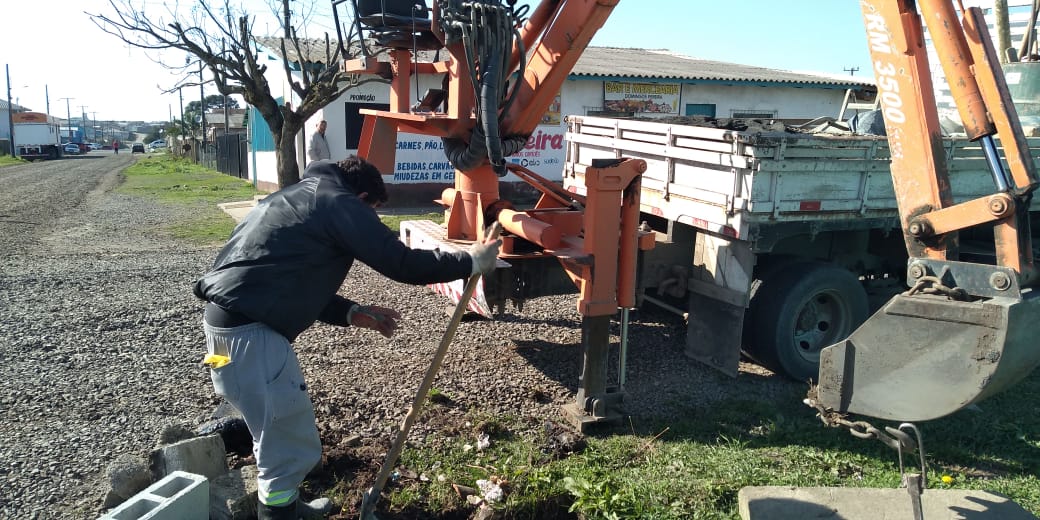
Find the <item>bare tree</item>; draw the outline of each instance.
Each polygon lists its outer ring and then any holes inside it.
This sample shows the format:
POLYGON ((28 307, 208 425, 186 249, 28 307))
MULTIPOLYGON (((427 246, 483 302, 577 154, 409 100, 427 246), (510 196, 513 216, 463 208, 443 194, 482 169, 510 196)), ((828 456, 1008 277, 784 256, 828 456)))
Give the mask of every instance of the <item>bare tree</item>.
MULTIPOLYGON (((307 19, 294 14, 290 7, 290 0, 273 0, 269 4, 278 16, 281 35, 273 38, 259 38, 269 45, 277 45, 282 58, 282 67, 292 90, 298 98, 297 102, 278 103, 265 76, 268 67, 260 58, 261 46, 253 33, 255 18, 232 7, 231 0, 197 0, 188 8, 181 8, 178 2, 167 3, 158 17, 153 12, 145 13, 145 4, 135 8, 131 0, 108 0, 115 13, 110 15, 86 13, 100 29, 119 38, 127 44, 149 51, 157 51, 156 61, 171 69, 184 70, 186 79, 200 62, 212 73, 212 81, 222 95, 241 95, 246 102, 256 108, 269 127, 275 144, 279 186, 284 187, 299 181, 295 139, 309 117, 336 99, 349 89, 370 81, 386 81, 378 78, 360 81, 357 76, 341 72, 342 48, 351 49, 350 42, 332 44, 327 32, 323 41, 301 39, 296 28, 307 19), (181 65, 173 65, 163 61, 162 50, 180 49, 199 60, 181 65)), ((186 80, 172 89, 201 84, 192 80, 186 80)))

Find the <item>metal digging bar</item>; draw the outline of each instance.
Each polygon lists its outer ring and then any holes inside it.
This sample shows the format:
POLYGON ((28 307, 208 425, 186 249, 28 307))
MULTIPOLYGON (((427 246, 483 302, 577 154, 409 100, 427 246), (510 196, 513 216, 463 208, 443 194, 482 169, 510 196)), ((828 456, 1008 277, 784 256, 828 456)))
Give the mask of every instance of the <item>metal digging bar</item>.
MULTIPOLYGON (((480 272, 469 277, 460 300, 456 305, 451 319, 424 377, 414 397, 410 409, 401 425, 394 442, 386 457, 373 485, 364 495, 360 511, 360 520, 379 520, 375 513, 375 506, 401 452, 411 428, 420 413, 453 338, 481 276, 480 272)), ((501 231, 501 225, 496 222, 489 229, 488 238, 493 240, 498 238, 501 231)))

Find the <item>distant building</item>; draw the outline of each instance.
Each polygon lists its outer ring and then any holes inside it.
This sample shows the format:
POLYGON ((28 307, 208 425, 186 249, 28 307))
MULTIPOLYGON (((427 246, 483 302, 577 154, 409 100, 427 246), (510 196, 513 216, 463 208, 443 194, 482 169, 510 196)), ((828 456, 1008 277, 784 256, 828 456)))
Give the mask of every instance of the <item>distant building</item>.
POLYGON ((247 111, 246 109, 228 109, 228 123, 225 127, 225 117, 223 109, 212 110, 206 114, 207 136, 207 140, 212 141, 219 136, 227 134, 233 134, 246 133, 247 129, 245 124, 247 111))
MULTIPOLYGON (((10 140, 11 135, 10 130, 10 119, 11 107, 6 100, 0 100, 0 139, 5 140, 10 140)), ((25 112, 30 110, 27 108, 16 104, 12 104, 14 113, 25 112)))

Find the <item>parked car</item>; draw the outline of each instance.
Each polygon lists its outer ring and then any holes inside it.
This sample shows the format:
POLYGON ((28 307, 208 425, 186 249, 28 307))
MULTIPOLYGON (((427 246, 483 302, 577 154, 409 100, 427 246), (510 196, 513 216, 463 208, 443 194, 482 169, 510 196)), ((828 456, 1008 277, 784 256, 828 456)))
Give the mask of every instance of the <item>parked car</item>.
POLYGON ((76 155, 81 153, 79 145, 75 143, 66 143, 63 148, 65 154, 76 155))
POLYGON ((145 147, 143 143, 134 143, 131 148, 132 153, 145 153, 145 147))
POLYGON ((88 143, 77 143, 78 147, 79 145, 80 153, 84 154, 89 153, 92 149, 88 143))
POLYGON ((152 141, 152 142, 148 144, 148 148, 152 149, 165 148, 166 144, 164 140, 160 139, 158 140, 152 141))
POLYGON ((102 148, 103 147, 99 144, 95 143, 88 143, 89 148, 93 151, 94 150, 101 150, 102 148))

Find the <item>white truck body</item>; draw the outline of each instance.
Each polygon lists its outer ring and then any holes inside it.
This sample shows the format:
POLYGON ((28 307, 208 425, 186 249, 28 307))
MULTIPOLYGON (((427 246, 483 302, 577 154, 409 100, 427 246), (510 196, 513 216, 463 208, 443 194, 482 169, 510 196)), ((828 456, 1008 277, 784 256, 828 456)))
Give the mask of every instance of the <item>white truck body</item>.
MULTIPOLYGON (((805 362, 800 372, 774 360, 763 364, 801 379, 818 356, 819 349, 843 338, 865 318, 858 309, 870 296, 881 302, 901 287, 907 261, 889 167, 887 138, 857 135, 830 136, 773 131, 738 131, 684 124, 682 118, 669 122, 569 116, 564 188, 584 195, 584 170, 597 159, 636 158, 645 160, 648 167, 641 180, 641 213, 658 237, 658 247, 644 255, 640 274, 647 299, 688 317, 687 354, 735 376, 741 351, 755 355, 754 339, 742 337, 747 330, 768 338, 763 328, 787 326, 785 331, 771 331, 772 337, 791 335, 796 357, 805 362), (755 308, 755 291, 774 276, 781 292, 809 291, 804 295, 771 294, 769 305, 787 310, 755 308), (837 265, 859 280, 865 294, 846 295, 852 289, 833 268, 837 265), (799 288, 798 272, 815 273, 817 289, 799 288), (829 299, 812 303, 810 291, 818 291, 829 299), (837 280, 836 286, 828 289, 826 280, 837 280)), ((981 148, 963 137, 944 140, 954 199, 958 203, 995 192, 994 184, 981 148)), ((962 253, 986 254, 985 249, 962 234, 962 253)), ((772 357, 758 346, 759 359, 772 357)), ((1040 145, 1040 139, 1031 139, 1031 146, 1040 145)))
POLYGON ((60 128, 57 122, 52 118, 43 114, 31 112, 13 114, 14 124, 14 143, 16 154, 20 157, 28 160, 41 159, 55 159, 63 156, 60 134, 60 128))

